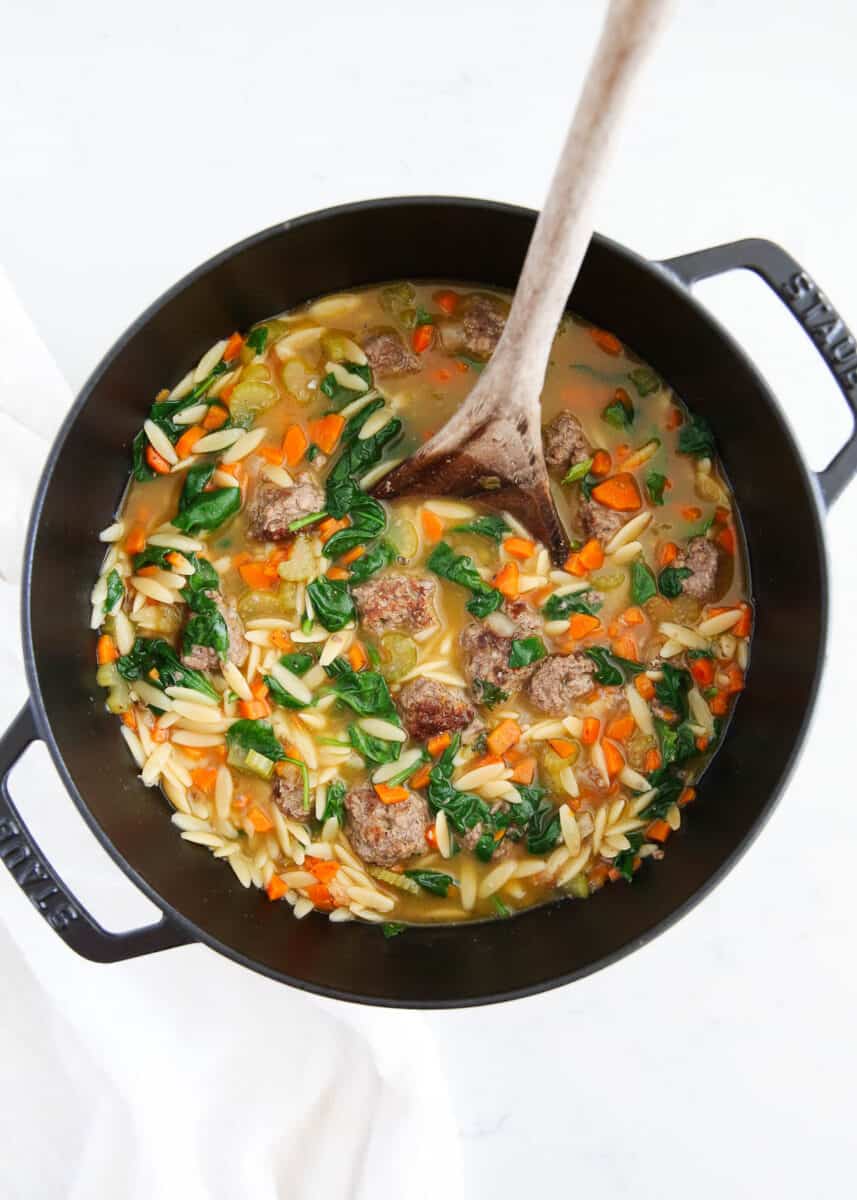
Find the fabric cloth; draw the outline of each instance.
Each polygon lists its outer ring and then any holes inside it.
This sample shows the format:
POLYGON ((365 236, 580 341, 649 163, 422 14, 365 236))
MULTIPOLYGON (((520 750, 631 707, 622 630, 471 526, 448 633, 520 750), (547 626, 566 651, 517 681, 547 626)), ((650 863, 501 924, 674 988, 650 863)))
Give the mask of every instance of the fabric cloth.
MULTIPOLYGON (((58 1195, 71 1200, 140 1200, 225 1198, 365 1200, 383 1193, 401 1200, 422 1200, 442 1189, 445 1200, 461 1197, 459 1150, 451 1104, 433 1033, 420 1015, 321 1001, 255 975, 198 945, 106 967, 77 958, 39 917, 5 871, 0 870, 0 953, 3 965, 0 1017, 4 1046, 0 1100, 0 1144, 3 1148, 2 1195, 12 1200, 58 1195)), ((18 615, 20 561, 31 500, 48 446, 70 403, 70 391, 0 269, 0 621, 0 714, 6 724, 25 698, 18 615)), ((11 792, 60 875, 109 929, 129 928, 150 922, 156 913, 91 837, 62 787, 43 747, 33 747, 12 775, 11 792)), ((164 837, 176 836, 165 820, 164 837)))

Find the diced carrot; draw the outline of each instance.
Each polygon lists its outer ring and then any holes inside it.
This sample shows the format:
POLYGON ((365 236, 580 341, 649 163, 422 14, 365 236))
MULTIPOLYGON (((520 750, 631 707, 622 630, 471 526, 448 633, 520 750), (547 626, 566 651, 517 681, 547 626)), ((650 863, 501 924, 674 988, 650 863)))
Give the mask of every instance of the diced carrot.
POLYGON ((98 638, 96 650, 96 657, 98 665, 103 665, 111 663, 115 661, 120 657, 119 652, 112 638, 107 634, 103 634, 98 638))
POLYGON ((145 578, 150 578, 157 574, 159 569, 155 564, 148 564, 136 570, 138 575, 145 578))
POLYGON ((691 521, 695 521, 700 519, 702 515, 702 510, 697 506, 684 506, 681 510, 681 514, 684 520, 691 521))
POLYGON ((350 523, 347 518, 337 519, 331 518, 327 518, 320 522, 318 529, 321 541, 325 542, 331 538, 333 534, 341 530, 349 527, 350 523))
POLYGON ((251 557, 249 553, 245 551, 241 551, 232 557, 231 563, 232 567, 238 569, 243 563, 251 562, 251 557))
POLYGON ((657 556, 659 566, 664 568, 670 565, 676 558, 678 554, 678 546, 673 542, 669 541, 660 546, 657 556))
POLYGON ((204 792, 209 793, 213 791, 217 774, 217 768, 213 767, 201 767, 193 769, 190 773, 192 781, 195 787, 204 792))
POLYGON ((454 314, 459 302, 459 297, 454 291, 445 290, 434 294, 433 298, 443 312, 449 315, 454 314))
POLYGON ((510 780, 521 784, 528 785, 532 783, 535 774, 536 764, 535 758, 529 756, 520 759, 514 768, 510 780))
POLYGON ((608 633, 611 638, 615 638, 620 637, 620 630, 618 621, 612 621, 608 627, 608 633))
POLYGON ((270 901, 275 901, 283 897, 288 890, 287 886, 279 876, 273 875, 266 886, 266 893, 270 901))
POLYGON ((324 911, 330 911, 336 907, 335 902, 326 884, 320 882, 305 888, 307 896, 311 901, 315 908, 324 911))
POLYGON ((250 685, 252 693, 255 699, 262 700, 266 698, 269 692, 268 685, 261 679, 250 685))
POLYGON ((600 627, 600 620, 596 617, 592 615, 583 613, 573 613, 570 620, 569 633, 572 639, 581 639, 597 631, 600 627))
POLYGON ((377 783, 373 785, 381 802, 388 805, 402 802, 407 799, 409 793, 407 788, 402 786, 391 786, 381 783, 377 783))
POLYGON ((723 689, 727 694, 736 693, 742 691, 745 685, 744 678, 744 671, 734 662, 730 662, 718 672, 726 675, 728 682, 723 689))
POLYGON ((271 711, 270 706, 267 701, 254 699, 252 701, 240 700, 238 704, 239 713, 241 717, 250 720, 254 720, 262 718, 269 715, 271 711))
POLYGON ((708 747, 709 743, 709 739, 705 734, 701 734, 696 737, 695 742, 696 749, 702 754, 708 747))
POLYGON ((244 344, 244 339, 239 333, 235 332, 229 337, 222 355, 223 361, 230 362, 238 356, 244 344))
POLYGON ((590 470, 592 474, 598 477, 606 476, 609 472, 612 466, 612 461, 611 456, 606 450, 598 450, 594 455, 590 470))
POLYGON ((260 833, 270 832, 274 827, 273 823, 262 809, 255 805, 247 813, 248 818, 256 831, 260 833))
POLYGON ((513 598, 517 596, 519 591, 519 570, 516 561, 510 561, 505 564, 495 576, 493 582, 495 587, 506 597, 513 598))
POLYGON ((690 670, 693 678, 700 687, 709 687, 713 683, 714 675, 714 666, 712 660, 708 658, 696 658, 690 660, 690 670))
POLYGON ((599 862, 590 870, 587 877, 591 887, 595 889, 601 887, 609 875, 610 868, 604 862, 599 862))
POLYGON ((679 408, 672 406, 667 416, 665 427, 669 432, 680 427, 683 423, 683 414, 679 408))
POLYGON ((336 446, 345 424, 345 418, 337 413, 331 413, 309 424, 310 438, 324 454, 331 454, 336 446))
POLYGON ((649 774, 659 769, 662 761, 660 751, 655 748, 651 748, 646 753, 644 759, 644 771, 649 774))
POLYGON ((283 630, 271 630, 269 636, 274 647, 282 652, 287 652, 292 650, 293 646, 293 642, 287 631, 283 630))
POLYGON ((443 732, 430 738, 426 744, 429 755, 433 758, 438 758, 447 748, 451 742, 451 738, 449 732, 443 732))
POLYGON ((284 750, 287 757, 297 761, 298 762, 304 762, 304 757, 298 748, 294 744, 289 742, 284 745, 284 750))
POLYGON ((258 448, 257 453, 268 463, 274 465, 278 465, 282 464, 283 458, 283 452, 280 446, 263 445, 258 448))
POLYGON ((349 577, 349 572, 344 568, 337 566, 331 566, 326 573, 328 579, 339 581, 346 581, 349 577))
POLYGON ((416 327, 412 334, 411 341, 412 347, 416 353, 423 354, 431 345, 434 338, 434 327, 430 324, 424 324, 416 327))
POLYGON ((636 727, 636 723, 633 717, 629 713, 611 720, 607 726, 605 731, 605 735, 620 743, 625 741, 632 736, 636 727))
POLYGON ((329 884, 339 871, 340 864, 336 861, 316 858, 309 856, 304 859, 304 865, 316 878, 320 883, 329 884))
POLYGON ((634 662, 639 661, 639 654, 637 645, 633 638, 629 636, 621 636, 614 640, 612 648, 614 653, 620 657, 627 659, 634 662))
POLYGON ((579 553, 582 564, 589 570, 594 570, 599 568, 603 565, 604 559, 604 553, 599 541, 593 538, 587 541, 581 549, 579 553))
POLYGON ((561 738, 548 739, 548 743, 558 756, 566 760, 577 752, 577 744, 573 741, 561 738))
POLYGON ((286 429, 283 445, 283 450, 287 464, 294 467, 300 462, 307 450, 309 443, 304 431, 299 425, 293 424, 286 429))
POLYGON ((581 736, 581 740, 584 745, 590 746, 594 744, 597 739, 600 728, 600 722, 598 718, 592 717, 587 717, 583 721, 581 736))
POLYGON ((526 593, 524 598, 538 608, 545 602, 555 589, 555 586, 552 582, 543 587, 526 593))
POLYGON ((587 574, 587 570, 581 559, 579 552, 572 552, 562 566, 565 571, 581 577, 587 574))
POLYGON ((742 611, 742 616, 732 630, 735 636, 745 638, 749 637, 751 632, 753 611, 751 605, 743 601, 739 606, 742 611))
POLYGON ((150 733, 153 743, 161 744, 170 740, 169 727, 164 727, 158 718, 151 727, 150 733))
POLYGON ((196 760, 208 759, 218 747, 198 747, 182 745, 181 750, 182 754, 196 760))
POLYGON ((646 700, 651 700, 655 693, 654 682, 643 673, 635 675, 634 681, 635 689, 642 698, 646 700))
POLYGON ((435 825, 430 825, 426 830, 424 835, 427 843, 432 849, 438 849, 438 843, 435 825))
POLYGON ((657 819, 650 824, 646 829, 646 837, 651 840, 661 843, 665 842, 671 833, 671 828, 667 821, 663 819, 657 819))
MULTIPOLYGON (((202 422, 203 428, 207 431, 214 431, 220 428, 225 424, 229 417, 229 411, 224 404, 217 403, 210 405, 206 414, 202 422)), ((227 399, 226 392, 230 389, 225 389, 221 394, 222 399, 227 399)))
POLYGON ((437 542, 442 538, 444 529, 442 519, 429 509, 423 508, 420 513, 420 520, 424 536, 428 542, 432 543, 437 542))
POLYGON ((534 542, 528 539, 516 536, 507 538, 503 543, 504 548, 506 552, 516 558, 523 560, 530 558, 535 552, 536 547, 534 542))
POLYGON ((134 709, 132 708, 125 711, 121 716, 121 720, 124 725, 132 730, 136 731, 138 726, 136 715, 134 709))
POLYGON ((346 566, 356 561, 365 554, 366 549, 364 545, 358 545, 340 557, 340 565, 346 566))
POLYGON ((156 394, 155 398, 155 402, 158 403, 162 402, 169 397, 170 391, 168 388, 163 388, 156 394))
POLYGON ((250 561, 239 566, 239 573, 248 587, 255 589, 263 589, 270 588, 273 582, 264 562, 256 561, 250 561))
POLYGON ((218 394, 218 400, 227 406, 235 390, 236 386, 236 382, 231 382, 225 386, 222 387, 218 394))
POLYGON ((697 794, 695 788, 687 786, 683 790, 678 799, 678 806, 683 807, 695 800, 697 794))
POLYGON ((437 383, 443 384, 448 382, 452 377, 451 371, 446 368, 440 368, 433 372, 432 377, 437 383))
POLYGON ((717 534, 715 539, 718 545, 728 554, 734 556, 736 543, 734 531, 731 527, 726 526, 717 534))
POLYGON ((354 671, 359 671, 365 668, 368 664, 368 656, 363 646, 355 640, 349 648, 347 655, 348 660, 351 666, 354 671))
POLYGON ((625 764, 624 758, 619 750, 613 742, 605 739, 602 743, 602 748, 609 777, 612 779, 621 772, 625 764))
POLYGON ((218 470, 225 472, 233 476, 239 484, 245 475, 245 468, 243 462, 239 461, 237 462, 228 463, 220 462, 218 465, 218 470))
POLYGON ((728 696, 723 692, 719 692, 708 702, 710 710, 715 716, 722 716, 726 714, 728 710, 728 696))
POLYGON ((638 511, 643 504, 637 483, 633 475, 628 472, 621 472, 597 484, 592 490, 592 495, 597 502, 614 511, 625 512, 638 511))
POLYGON ((156 451, 152 445, 147 445, 145 452, 145 460, 149 467, 158 474, 165 475, 171 473, 171 465, 156 451))
POLYGON ((590 328, 588 331, 592 339, 603 352, 612 356, 616 356, 620 354, 622 350, 622 343, 613 334, 608 331, 596 328, 590 328))
POLYGON ((515 720, 507 718, 492 730, 487 739, 487 746, 492 754, 502 757, 505 751, 517 743, 520 739, 522 732, 521 728, 515 720))
POLYGON ((430 780, 430 775, 432 768, 432 764, 424 764, 409 778, 409 786, 414 789, 421 789, 427 786, 430 780))

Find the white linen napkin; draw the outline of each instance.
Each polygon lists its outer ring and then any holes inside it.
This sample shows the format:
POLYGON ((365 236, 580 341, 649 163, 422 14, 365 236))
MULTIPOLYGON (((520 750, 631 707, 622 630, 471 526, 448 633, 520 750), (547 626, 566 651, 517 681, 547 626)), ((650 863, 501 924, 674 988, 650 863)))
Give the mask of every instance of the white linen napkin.
MULTIPOLYGON (((452 1106, 433 1033, 419 1014, 366 1008, 316 999, 247 971, 201 946, 183 947, 119 965, 95 965, 75 956, 37 914, 4 869, 0 868, 0 952, 3 964, 0 1028, 5 1036, 0 1107, 4 1197, 132 1200, 308 1199, 375 1200, 381 1194, 401 1200, 426 1200, 442 1186, 444 1200, 461 1198, 460 1156, 452 1106)), ((33 491, 52 436, 70 404, 70 391, 0 268, 0 717, 6 725, 25 697, 17 612, 21 551, 33 491)), ((43 747, 35 747, 13 773, 11 792, 58 871, 105 925, 116 930, 150 922, 155 912, 92 838, 62 787, 43 747)))

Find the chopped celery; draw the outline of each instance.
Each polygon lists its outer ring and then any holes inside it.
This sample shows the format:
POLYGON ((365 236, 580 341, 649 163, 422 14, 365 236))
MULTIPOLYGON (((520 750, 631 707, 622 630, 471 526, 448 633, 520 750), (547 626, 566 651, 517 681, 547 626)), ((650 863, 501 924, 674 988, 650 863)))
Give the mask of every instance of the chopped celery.
POLYGON ((260 776, 261 778, 268 779, 274 771, 274 762, 270 759, 253 749, 247 750, 244 762, 244 769, 260 776))
POLYGON ((412 879, 380 867, 369 866, 367 869, 369 874, 380 881, 398 889, 418 896, 420 892, 419 885, 412 879))

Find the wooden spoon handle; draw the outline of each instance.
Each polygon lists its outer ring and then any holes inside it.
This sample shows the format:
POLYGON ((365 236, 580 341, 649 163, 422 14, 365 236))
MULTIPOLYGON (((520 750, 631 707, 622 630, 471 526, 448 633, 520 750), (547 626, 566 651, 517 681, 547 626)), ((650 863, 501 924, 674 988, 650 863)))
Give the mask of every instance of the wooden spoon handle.
POLYGON ((612 0, 541 214, 528 249, 505 330, 490 367, 512 373, 515 383, 514 391, 537 405, 551 344, 593 232, 590 215, 597 180, 603 177, 612 134, 617 126, 632 80, 651 45, 670 0, 612 0))

